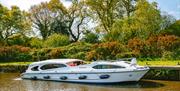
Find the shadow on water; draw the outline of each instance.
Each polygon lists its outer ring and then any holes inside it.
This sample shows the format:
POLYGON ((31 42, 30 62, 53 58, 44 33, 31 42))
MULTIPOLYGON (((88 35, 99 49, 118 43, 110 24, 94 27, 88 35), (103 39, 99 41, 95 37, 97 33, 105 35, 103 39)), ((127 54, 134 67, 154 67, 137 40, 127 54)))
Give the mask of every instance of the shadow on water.
POLYGON ((58 84, 70 86, 73 85, 77 87, 80 86, 78 87, 85 86, 93 86, 97 87, 110 88, 108 87, 113 88, 159 88, 165 86, 165 85, 161 83, 148 80, 142 80, 138 82, 123 82, 119 83, 105 84, 96 84, 82 83, 65 82, 53 81, 48 81, 38 80, 33 82, 40 83, 37 81, 44 82, 48 82, 50 84, 58 84))
POLYGON ((158 82, 150 81, 142 80, 138 82, 123 82, 119 83, 105 84, 96 84, 82 83, 75 83, 61 82, 62 83, 69 84, 84 85, 88 85, 95 86, 104 87, 119 88, 159 88, 165 86, 164 84, 158 82))

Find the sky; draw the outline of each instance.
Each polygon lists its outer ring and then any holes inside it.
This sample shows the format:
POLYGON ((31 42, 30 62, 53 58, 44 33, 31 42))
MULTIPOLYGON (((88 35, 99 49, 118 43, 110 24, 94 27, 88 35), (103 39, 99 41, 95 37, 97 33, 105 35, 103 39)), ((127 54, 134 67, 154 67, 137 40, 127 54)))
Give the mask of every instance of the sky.
MULTIPOLYGON (((155 1, 157 2, 159 7, 161 11, 166 12, 171 15, 175 17, 176 19, 180 19, 180 0, 149 0, 150 2, 155 1)), ((42 2, 49 1, 51 0, 0 0, 0 3, 4 5, 5 6, 10 8, 12 5, 18 5, 16 6, 20 7, 21 10, 25 10, 28 11, 32 5, 35 5, 40 3, 42 2)), ((66 7, 70 6, 71 2, 70 4, 70 0, 61 0, 65 6, 68 6, 66 7)))
POLYGON ((171 15, 173 15, 176 19, 180 19, 180 0, 149 0, 150 2, 154 1, 158 2, 158 6, 160 9, 160 10, 164 12, 164 11, 171 15))

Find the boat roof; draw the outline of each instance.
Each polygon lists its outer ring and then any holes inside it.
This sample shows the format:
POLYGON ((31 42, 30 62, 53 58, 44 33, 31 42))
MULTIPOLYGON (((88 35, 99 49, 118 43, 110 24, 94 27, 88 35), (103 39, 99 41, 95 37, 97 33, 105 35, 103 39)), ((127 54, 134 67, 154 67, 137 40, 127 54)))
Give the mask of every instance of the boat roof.
POLYGON ((61 63, 65 64, 71 62, 78 61, 82 61, 84 60, 76 59, 50 59, 41 61, 35 62, 34 61, 31 65, 39 64, 48 63, 61 63))

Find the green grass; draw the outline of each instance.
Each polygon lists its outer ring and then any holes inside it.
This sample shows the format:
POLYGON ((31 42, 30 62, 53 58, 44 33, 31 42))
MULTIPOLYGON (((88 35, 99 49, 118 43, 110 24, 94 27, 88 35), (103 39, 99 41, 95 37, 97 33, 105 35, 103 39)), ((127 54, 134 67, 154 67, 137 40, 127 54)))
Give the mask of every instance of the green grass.
POLYGON ((0 66, 11 65, 28 65, 33 62, 2 62, 4 63, 0 63, 0 66))
MULTIPOLYGON (((175 60, 169 61, 171 60, 167 61, 161 61, 155 60, 157 61, 138 61, 136 62, 140 65, 157 66, 155 65, 164 66, 175 66, 179 63, 180 66, 180 60, 175 60)), ((0 63, 0 66, 11 65, 28 65, 32 63, 33 62, 2 62, 4 63, 0 63)))
POLYGON ((177 66, 179 64, 180 66, 180 60, 173 60, 171 61, 138 61, 138 64, 141 65, 155 66, 177 66))

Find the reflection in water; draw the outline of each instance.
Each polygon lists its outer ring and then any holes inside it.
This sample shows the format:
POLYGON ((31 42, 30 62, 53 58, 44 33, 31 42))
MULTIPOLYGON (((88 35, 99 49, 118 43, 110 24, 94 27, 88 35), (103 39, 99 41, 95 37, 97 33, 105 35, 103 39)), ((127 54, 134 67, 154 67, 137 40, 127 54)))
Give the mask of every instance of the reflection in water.
POLYGON ((0 91, 180 91, 180 82, 176 81, 159 81, 147 80, 143 80, 139 82, 129 82, 113 84, 104 85, 96 84, 86 84, 68 83, 61 82, 45 81, 37 81, 27 80, 23 80, 20 78, 16 78, 19 77, 19 74, 15 73, 3 73, 1 74, 0 75, 0 91))

